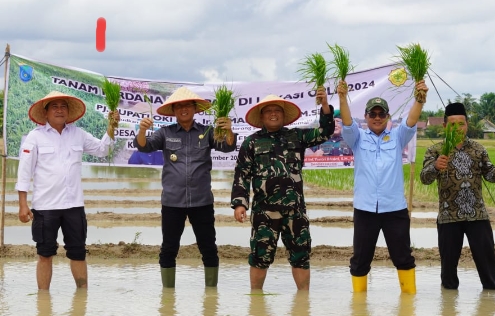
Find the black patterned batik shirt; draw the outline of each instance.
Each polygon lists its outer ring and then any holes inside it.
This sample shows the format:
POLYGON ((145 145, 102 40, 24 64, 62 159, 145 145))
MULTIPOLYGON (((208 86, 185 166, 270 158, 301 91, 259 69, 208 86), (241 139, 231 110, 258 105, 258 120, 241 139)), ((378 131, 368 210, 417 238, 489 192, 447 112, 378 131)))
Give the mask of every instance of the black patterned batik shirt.
POLYGON ((455 148, 453 152, 449 157, 448 168, 442 172, 434 168, 435 161, 441 154, 443 142, 438 143, 428 148, 425 154, 422 171, 420 177, 422 183, 428 185, 437 180, 439 199, 439 213, 436 221, 440 224, 465 221, 488 220, 489 216, 486 209, 482 194, 482 177, 489 182, 495 182, 495 167, 490 161, 486 149, 480 144, 466 137, 465 141, 460 148, 455 148))

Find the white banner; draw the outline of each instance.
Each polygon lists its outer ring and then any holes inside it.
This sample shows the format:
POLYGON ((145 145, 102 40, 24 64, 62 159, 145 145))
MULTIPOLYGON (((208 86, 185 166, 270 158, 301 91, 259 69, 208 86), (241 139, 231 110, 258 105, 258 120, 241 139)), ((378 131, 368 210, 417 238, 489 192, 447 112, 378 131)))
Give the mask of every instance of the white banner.
MULTIPOLYGON (((76 124, 97 137, 101 137, 106 130, 106 118, 108 111, 101 88, 103 75, 86 70, 49 64, 11 55, 8 78, 7 101, 4 108, 5 129, 7 154, 12 158, 17 157, 22 137, 36 126, 29 120, 27 112, 30 105, 54 90, 73 95, 83 100, 87 107, 86 115, 76 124)), ((174 82, 161 82, 150 80, 111 77, 110 80, 119 82, 122 88, 119 109, 121 121, 115 136, 117 141, 112 163, 119 166, 159 166, 164 164, 162 153, 158 152, 151 154, 138 153, 131 142, 137 133, 140 120, 152 115, 156 128, 175 123, 175 118, 158 115, 155 110, 179 87, 186 86, 203 98, 213 101, 214 92, 222 83, 197 84, 174 82), (151 106, 143 100, 145 94, 151 98, 151 106)), ((315 103, 315 91, 306 82, 233 82, 224 84, 238 96, 235 109, 230 115, 234 132, 238 134, 238 150, 231 153, 212 152, 213 169, 234 169, 239 147, 245 138, 257 130, 245 123, 245 116, 248 110, 267 95, 274 94, 295 103, 301 108, 302 117, 288 127, 314 127, 318 122, 319 107, 315 103)), ((411 93, 414 87, 402 68, 394 64, 349 74, 346 80, 349 87, 349 102, 353 117, 363 124, 366 101, 370 98, 380 96, 388 101, 392 118, 390 125, 397 124, 402 118, 406 118, 412 104, 411 93)), ((331 140, 321 145, 307 150, 305 156, 305 168, 335 168, 353 166, 352 152, 341 138, 339 124, 331 140)), ((333 94, 336 85, 330 80, 326 86, 330 103, 338 110, 338 96, 333 94)), ((194 116, 197 121, 203 124, 211 124, 214 118, 202 112, 194 116)), ((404 163, 414 159, 415 148, 414 142, 404 152, 404 163)), ((109 164, 107 158, 84 157, 86 163, 99 164, 109 164)))

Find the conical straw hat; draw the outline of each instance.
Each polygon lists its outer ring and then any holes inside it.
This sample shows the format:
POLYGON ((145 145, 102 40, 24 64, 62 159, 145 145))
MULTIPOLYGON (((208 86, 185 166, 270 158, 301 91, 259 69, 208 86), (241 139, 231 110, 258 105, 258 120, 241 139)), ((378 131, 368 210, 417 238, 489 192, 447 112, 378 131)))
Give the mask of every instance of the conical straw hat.
POLYGON ((196 113, 204 111, 211 107, 211 103, 202 98, 198 95, 185 87, 180 87, 157 109, 157 113, 161 115, 168 116, 175 116, 175 115, 172 109, 172 105, 179 102, 188 101, 195 101, 196 105, 196 113))
POLYGON ((298 119, 301 115, 301 111, 299 107, 295 104, 280 97, 275 95, 268 95, 248 111, 245 118, 247 123, 252 126, 260 128, 262 127, 261 114, 261 110, 265 107, 272 104, 280 106, 284 111, 284 126, 288 125, 292 123, 298 119))
POLYGON ((46 125, 46 115, 45 108, 48 103, 55 100, 61 99, 67 102, 69 111, 68 116, 66 123, 72 123, 76 121, 85 115, 86 107, 84 103, 81 99, 56 91, 52 91, 47 95, 43 98, 31 105, 28 114, 30 119, 37 124, 42 125, 46 125))

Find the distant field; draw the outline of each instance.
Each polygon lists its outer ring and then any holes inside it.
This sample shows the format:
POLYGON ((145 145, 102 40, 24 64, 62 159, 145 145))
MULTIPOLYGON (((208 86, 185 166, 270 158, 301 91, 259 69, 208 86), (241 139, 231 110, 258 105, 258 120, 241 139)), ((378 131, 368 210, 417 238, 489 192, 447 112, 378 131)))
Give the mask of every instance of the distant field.
MULTIPOLYGON (((352 193, 353 189, 353 169, 321 170, 312 170, 308 169, 303 171, 305 181, 323 187, 325 187, 332 191, 341 191, 344 193, 352 193)), ((420 182, 419 175, 422 168, 422 163, 426 149, 435 143, 441 141, 438 139, 417 139, 416 162, 414 168, 413 200, 420 200, 426 202, 434 202, 438 200, 436 182, 428 186, 424 185, 420 182)), ((483 189, 484 197, 485 201, 488 206, 495 206, 495 185, 485 181, 486 185, 483 189)), ((495 140, 475 140, 485 146, 488 152, 490 159, 495 163, 495 140)), ((411 169, 411 165, 404 165, 404 178, 405 180, 404 187, 407 196, 410 190, 411 169)))
MULTIPOLYGON (((353 190, 353 169, 317 170, 308 169, 303 171, 305 182, 329 189, 329 191, 340 191, 344 194, 352 194, 353 190)), ((417 139, 416 161, 414 171, 413 200, 420 200, 426 202, 433 202, 437 201, 437 192, 435 183, 428 186, 422 184, 419 179, 419 175, 421 170, 424 154, 427 148, 433 144, 440 141, 439 139, 417 139)), ((485 181, 486 186, 483 189, 485 202, 489 206, 495 206, 495 185, 485 181)), ((495 140, 481 140, 475 140, 485 146, 492 161, 495 162, 495 140)), ((405 181, 404 186, 406 194, 409 195, 410 181, 410 165, 404 165, 404 177, 405 181)), ((3 142, 0 142, 0 151, 3 152, 3 142)))

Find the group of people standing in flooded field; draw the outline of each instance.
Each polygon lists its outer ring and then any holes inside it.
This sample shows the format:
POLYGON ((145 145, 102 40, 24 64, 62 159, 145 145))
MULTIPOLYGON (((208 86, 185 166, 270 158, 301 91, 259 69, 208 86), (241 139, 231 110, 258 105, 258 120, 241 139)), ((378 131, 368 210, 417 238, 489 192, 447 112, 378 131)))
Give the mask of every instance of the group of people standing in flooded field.
MULTIPOLYGON (((231 205, 237 222, 244 222, 248 216, 251 224, 250 251, 248 258, 251 290, 262 290, 270 266, 274 261, 279 237, 285 246, 297 290, 310 290, 311 235, 304 197, 302 173, 305 150, 328 141, 335 131, 334 107, 328 103, 326 89, 319 89, 316 95, 321 101, 318 128, 286 128, 300 117, 301 111, 296 104, 275 95, 268 95, 247 112, 245 121, 259 130, 244 139, 240 147, 235 168, 231 196, 231 205)), ((100 140, 72 124, 85 114, 85 104, 79 99, 56 91, 31 105, 28 116, 38 125, 22 142, 16 189, 19 193, 19 218, 23 223, 32 220, 32 233, 38 253, 37 280, 39 289, 49 289, 52 276, 52 257, 56 255, 58 230, 62 229, 66 251, 77 287, 87 287, 88 281, 85 246, 87 227, 81 181, 82 153, 103 156, 107 154, 112 141, 108 131, 100 140), (31 209, 26 199, 32 179, 33 185, 31 209)), ((410 235, 410 219, 404 192, 402 150, 414 136, 424 102, 414 101, 407 118, 394 128, 386 128, 390 117, 388 102, 377 95, 366 103, 364 116, 368 128, 362 129, 352 117, 347 101, 348 85, 342 80, 337 87, 339 102, 342 137, 354 154, 354 217, 353 254, 349 261, 353 292, 365 292, 378 237, 382 230, 393 264, 397 269, 401 292, 416 294, 415 259, 412 253, 410 235)), ((210 103, 185 87, 180 87, 157 110, 157 114, 175 117, 177 123, 162 127, 149 136, 145 134, 154 124, 150 118, 142 118, 134 144, 140 152, 162 151, 164 160, 162 174, 161 219, 162 241, 159 258, 162 287, 175 288, 176 262, 186 218, 191 224, 204 267, 205 286, 217 287, 219 275, 219 260, 216 242, 214 200, 211 188, 212 150, 231 152, 237 149, 237 136, 228 117, 218 119, 215 126, 227 131, 223 140, 214 139, 214 129, 195 121, 194 115, 209 108, 210 103)), ((426 153, 420 179, 425 185, 437 181, 439 193, 438 240, 441 259, 441 283, 445 289, 458 289, 457 268, 465 233, 484 289, 495 289, 495 258, 493 234, 481 192, 482 178, 495 183, 495 169, 483 147, 466 136, 468 116, 462 104, 454 102, 446 107, 444 124, 458 124, 464 136, 449 157, 441 152, 442 143, 433 145, 426 153)), ((426 93, 428 89, 424 81, 416 82, 415 90, 426 93)), ((119 122, 119 115, 117 111, 109 113, 119 122)))

